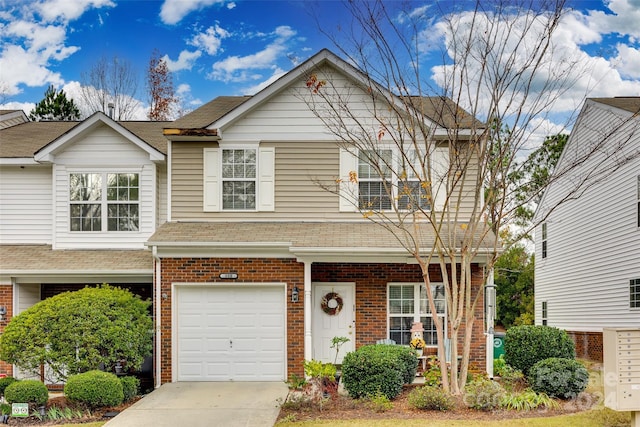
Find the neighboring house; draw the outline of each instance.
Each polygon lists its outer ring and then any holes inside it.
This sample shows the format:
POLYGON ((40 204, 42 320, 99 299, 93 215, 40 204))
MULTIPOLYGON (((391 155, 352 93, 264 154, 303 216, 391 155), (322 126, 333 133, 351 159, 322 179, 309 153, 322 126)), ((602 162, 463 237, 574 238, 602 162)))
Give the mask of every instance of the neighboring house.
MULTIPOLYGON (((151 252, 143 245, 165 218, 166 194, 166 140, 162 135, 163 122, 116 122, 99 112, 81 122, 24 122, 0 130, 0 306, 6 309, 5 321, 0 322, 0 331, 10 318, 43 299, 65 291, 102 283, 127 287, 144 298, 152 298, 153 264, 151 252)), ((0 367, 7 374, 12 374, 11 367, 0 367)))
MULTIPOLYGON (((412 322, 421 321, 425 326, 425 339, 433 353, 437 343, 431 315, 425 309, 426 292, 420 267, 385 228, 364 218, 357 208, 357 199, 373 198, 382 181, 373 175, 347 188, 355 193, 340 194, 321 188, 321 183, 349 182, 349 172, 369 168, 350 152, 340 149, 335 139, 302 98, 309 70, 347 84, 354 95, 365 94, 368 83, 360 72, 325 49, 252 97, 219 97, 173 123, 116 123, 100 113, 80 123, 27 123, 0 131, 0 260, 0 301, 9 309, 8 318, 43 297, 48 289, 57 285, 109 282, 153 289, 155 328, 154 370, 155 384, 178 381, 284 381, 292 374, 303 375, 303 360, 334 361, 335 353, 329 341, 336 336, 349 337, 338 358, 360 346, 387 339, 408 345, 412 322), (102 223, 93 221, 84 196, 76 201, 77 194, 89 194, 91 180, 98 173, 106 186, 111 174, 138 174, 138 229, 110 231, 109 200, 101 198, 102 223)), ((442 100, 425 98, 425 120, 435 134, 445 135, 452 120, 436 111, 442 100)), ((481 305, 477 312, 471 361, 477 368, 485 367, 485 343, 481 305)), ((444 290, 437 263, 430 272, 440 317, 445 318, 444 290)), ((482 292, 482 260, 472 265, 472 293, 482 292)), ((431 247, 435 235, 426 223, 421 225, 425 247, 431 247)), ((457 218, 462 222, 469 219, 474 203, 463 204, 457 218)), ((126 229, 133 218, 127 205, 121 222, 126 229)), ((434 210, 443 210, 442 197, 435 196, 434 210)), ((443 150, 439 155, 440 164, 449 161, 443 150)), ((463 185, 459 194, 476 192, 463 185)), ((462 126, 472 121, 467 114, 462 126)))
POLYGON ((566 329, 575 341, 578 356, 602 361, 602 328, 625 327, 640 327, 640 97, 587 98, 556 168, 563 176, 546 190, 535 216, 537 226, 535 236, 535 311, 536 323, 566 329), (575 192, 576 184, 585 183, 575 192))

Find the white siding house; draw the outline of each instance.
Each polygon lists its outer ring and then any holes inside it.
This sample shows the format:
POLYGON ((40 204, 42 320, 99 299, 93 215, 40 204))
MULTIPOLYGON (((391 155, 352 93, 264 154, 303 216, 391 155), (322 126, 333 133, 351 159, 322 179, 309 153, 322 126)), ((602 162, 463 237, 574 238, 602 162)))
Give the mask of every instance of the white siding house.
POLYGON ((562 176, 546 190, 536 214, 536 222, 540 222, 535 234, 535 310, 536 324, 544 324, 567 330, 574 338, 579 356, 602 360, 602 329, 613 327, 640 327, 640 116, 640 97, 587 99, 556 168, 556 174, 562 176))

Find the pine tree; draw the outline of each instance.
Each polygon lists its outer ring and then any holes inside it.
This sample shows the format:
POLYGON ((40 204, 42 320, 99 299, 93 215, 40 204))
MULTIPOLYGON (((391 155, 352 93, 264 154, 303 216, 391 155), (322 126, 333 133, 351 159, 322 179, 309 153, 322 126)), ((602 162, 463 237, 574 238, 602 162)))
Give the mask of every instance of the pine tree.
POLYGON ((80 119, 80 113, 78 108, 72 99, 68 99, 64 91, 64 90, 57 91, 53 85, 50 85, 45 94, 44 99, 40 101, 30 113, 29 117, 32 121, 53 120, 71 121, 80 119))

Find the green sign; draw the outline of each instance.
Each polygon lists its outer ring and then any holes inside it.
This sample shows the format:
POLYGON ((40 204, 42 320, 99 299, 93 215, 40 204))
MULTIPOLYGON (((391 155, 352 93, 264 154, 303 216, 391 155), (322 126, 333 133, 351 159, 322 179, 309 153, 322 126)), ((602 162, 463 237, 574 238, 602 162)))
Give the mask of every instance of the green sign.
POLYGON ((27 403, 13 403, 12 406, 12 410, 11 415, 14 417, 28 417, 29 415, 29 404, 27 403))

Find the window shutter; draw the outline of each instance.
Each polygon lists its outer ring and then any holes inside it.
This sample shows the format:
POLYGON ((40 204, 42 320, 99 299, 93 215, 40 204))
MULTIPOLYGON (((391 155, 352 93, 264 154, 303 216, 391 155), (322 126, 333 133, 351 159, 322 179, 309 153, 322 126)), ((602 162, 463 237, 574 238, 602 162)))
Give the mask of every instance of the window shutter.
POLYGON ((342 148, 340 148, 340 170, 340 176, 339 177, 341 181, 339 195, 339 210, 342 212, 357 212, 358 192, 358 183, 350 181, 350 172, 357 172, 358 168, 358 159, 356 155, 350 151, 342 148))
POLYGON ((220 184, 219 155, 220 151, 219 148, 203 148, 203 210, 206 212, 216 212, 220 210, 220 184))
POLYGON ((258 195, 258 211, 275 211, 275 147, 260 147, 259 152, 258 166, 259 172, 258 195))
POLYGON ((448 181, 447 176, 449 168, 449 156, 448 147, 437 147, 434 151, 432 157, 433 190, 435 195, 434 198, 434 211, 442 211, 445 207, 448 190, 448 181))

